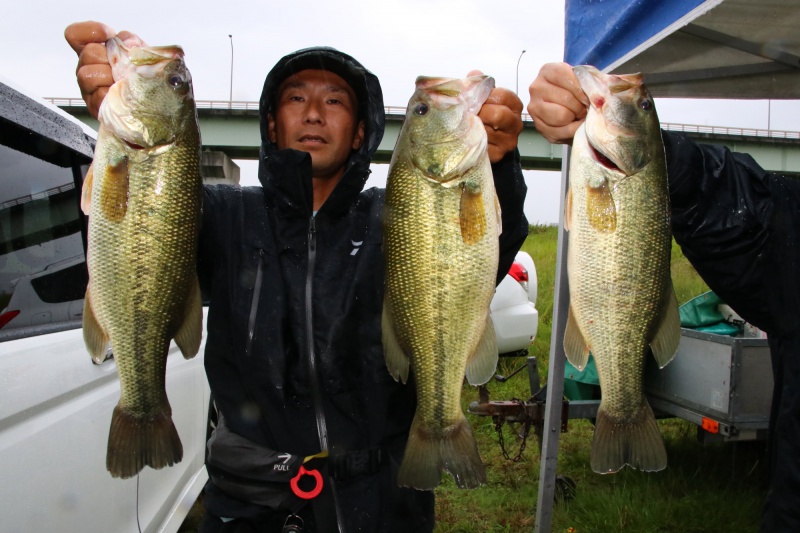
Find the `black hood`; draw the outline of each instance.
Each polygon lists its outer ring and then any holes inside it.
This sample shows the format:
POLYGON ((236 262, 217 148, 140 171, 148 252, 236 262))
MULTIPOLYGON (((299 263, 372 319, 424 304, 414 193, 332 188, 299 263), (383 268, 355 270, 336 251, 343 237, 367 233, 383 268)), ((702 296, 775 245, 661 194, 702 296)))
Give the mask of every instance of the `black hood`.
POLYGON ((262 158, 277 150, 269 141, 267 115, 272 113, 277 96, 276 92, 281 83, 292 74, 308 69, 327 70, 340 76, 353 88, 358 100, 358 116, 365 121, 365 142, 355 155, 360 160, 368 164, 379 145, 384 133, 385 114, 382 93, 378 78, 352 57, 331 47, 313 47, 297 51, 281 58, 267 75, 260 100, 260 120, 262 147, 262 158))

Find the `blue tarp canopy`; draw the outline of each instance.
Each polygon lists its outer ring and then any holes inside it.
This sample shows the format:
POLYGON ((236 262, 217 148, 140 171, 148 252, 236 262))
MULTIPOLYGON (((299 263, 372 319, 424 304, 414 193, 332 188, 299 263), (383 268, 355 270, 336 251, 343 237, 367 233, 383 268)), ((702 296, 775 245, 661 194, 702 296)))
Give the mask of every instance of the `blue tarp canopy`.
POLYGON ((607 72, 622 73, 643 72, 649 89, 655 96, 701 98, 800 99, 800 2, 796 0, 566 0, 565 27, 565 61, 571 64, 591 64, 607 72))

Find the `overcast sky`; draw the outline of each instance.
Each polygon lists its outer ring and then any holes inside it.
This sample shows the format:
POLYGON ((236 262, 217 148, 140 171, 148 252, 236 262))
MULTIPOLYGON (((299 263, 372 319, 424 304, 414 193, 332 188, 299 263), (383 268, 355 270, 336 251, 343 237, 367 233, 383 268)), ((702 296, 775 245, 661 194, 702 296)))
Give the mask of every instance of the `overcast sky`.
MULTIPOLYGON (((63 29, 71 22, 90 19, 102 21, 118 31, 125 29, 139 34, 151 45, 180 44, 184 49, 197 100, 226 100, 232 99, 257 102, 267 70, 283 55, 306 46, 330 45, 354 56, 381 79, 386 105, 406 106, 418 75, 459 77, 476 68, 496 78, 496 84, 516 91, 519 59, 519 95, 527 106, 528 86, 544 63, 563 59, 563 0, 448 0, 349 0, 300 2, 255 0, 97 2, 93 0, 27 0, 3 11, 0 21, 0 38, 4 52, 0 61, 0 76, 27 87, 42 97, 79 97, 75 76, 76 57, 63 38, 63 29)), ((787 102, 682 100, 659 99, 655 102, 662 122, 738 127, 766 128, 769 120, 772 129, 800 130, 800 102, 787 102)), ((557 223, 559 207, 558 192, 559 174, 554 172, 525 172, 529 189, 526 212, 530 222, 557 223)), ((241 162, 243 184, 256 184, 254 163, 241 162)), ((375 169, 373 183, 380 184, 386 167, 375 169)))

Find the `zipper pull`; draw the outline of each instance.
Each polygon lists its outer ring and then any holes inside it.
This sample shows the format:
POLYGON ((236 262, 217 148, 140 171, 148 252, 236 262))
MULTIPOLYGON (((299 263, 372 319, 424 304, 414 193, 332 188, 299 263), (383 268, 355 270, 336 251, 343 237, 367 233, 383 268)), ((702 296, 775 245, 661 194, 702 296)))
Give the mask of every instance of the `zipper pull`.
POLYGON ((261 289, 263 273, 264 257, 265 253, 263 249, 259 249, 259 257, 251 304, 250 314, 248 322, 248 334, 245 351, 245 356, 249 356, 251 351, 252 342, 254 337, 256 318, 261 289))
POLYGON ((315 246, 315 237, 316 231, 315 222, 315 218, 313 215, 310 220, 308 233, 309 247, 312 250, 315 246))

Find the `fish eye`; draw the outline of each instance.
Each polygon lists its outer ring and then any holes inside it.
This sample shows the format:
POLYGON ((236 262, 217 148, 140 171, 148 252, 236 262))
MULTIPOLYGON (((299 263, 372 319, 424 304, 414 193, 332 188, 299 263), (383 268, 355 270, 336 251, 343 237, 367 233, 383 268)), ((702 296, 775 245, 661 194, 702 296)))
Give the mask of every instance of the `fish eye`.
POLYGON ((168 82, 173 88, 177 88, 186 83, 186 79, 183 75, 175 73, 169 77, 168 82))
POLYGON ((426 104, 422 103, 421 103, 414 109, 414 113, 419 116, 423 116, 427 114, 429 108, 426 104))
POLYGON ((653 108, 653 104, 652 100, 646 98, 641 101, 640 106, 644 111, 649 111, 653 108))

